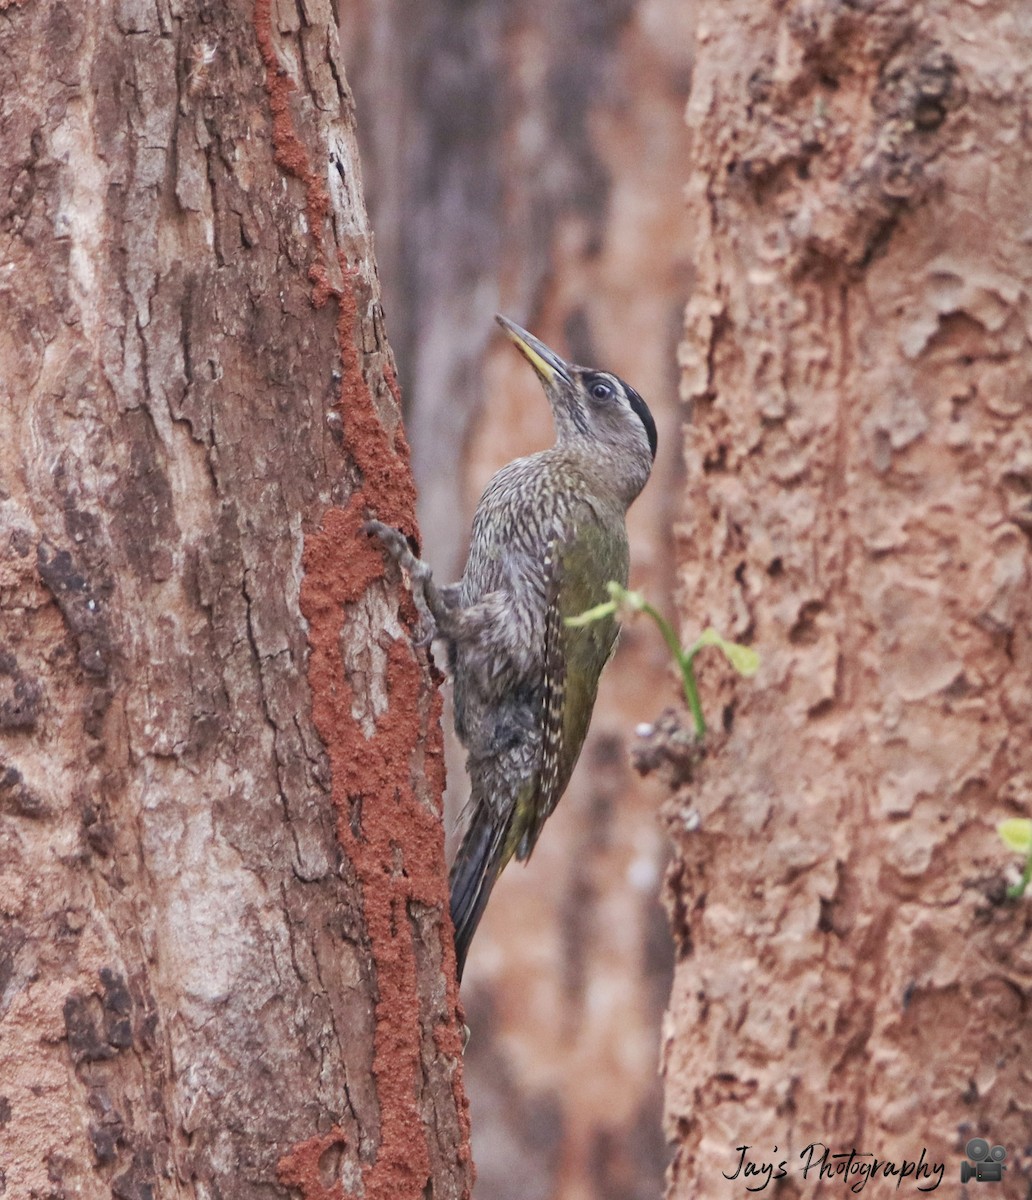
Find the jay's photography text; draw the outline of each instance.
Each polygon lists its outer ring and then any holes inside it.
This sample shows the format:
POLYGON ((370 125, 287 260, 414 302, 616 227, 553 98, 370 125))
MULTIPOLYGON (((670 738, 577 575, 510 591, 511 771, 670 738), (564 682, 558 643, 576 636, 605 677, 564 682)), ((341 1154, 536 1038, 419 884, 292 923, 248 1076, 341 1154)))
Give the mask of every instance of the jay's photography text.
POLYGON ((936 1191, 943 1178, 946 1164, 931 1162, 924 1147, 916 1159, 891 1160, 853 1148, 836 1152, 817 1140, 807 1145, 794 1157, 779 1157, 777 1145, 769 1158, 752 1153, 753 1147, 743 1144, 735 1148, 736 1159, 730 1171, 723 1172, 724 1178, 740 1183, 749 1191, 764 1191, 772 1181, 799 1174, 805 1180, 838 1180, 853 1193, 860 1193, 870 1180, 892 1180, 898 1190, 904 1183, 924 1192, 936 1191))

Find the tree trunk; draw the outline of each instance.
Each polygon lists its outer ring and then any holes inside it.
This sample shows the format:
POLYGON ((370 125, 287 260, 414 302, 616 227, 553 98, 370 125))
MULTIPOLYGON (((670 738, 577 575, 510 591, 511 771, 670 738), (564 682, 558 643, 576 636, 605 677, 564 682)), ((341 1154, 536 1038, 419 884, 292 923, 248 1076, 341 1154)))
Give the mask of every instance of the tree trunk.
POLYGON ((0 184, 4 252, 0 310, 0 1194, 16 1197, 380 1197, 468 1197, 471 1182, 439 805, 443 778, 438 696, 423 653, 414 654, 378 549, 359 536, 360 521, 373 514, 414 533, 413 491, 362 196, 350 99, 328 2, 185 5, 173 1, 75 5, 2 3, 0 184))
POLYGON ((1027 12, 1004 3, 732 3, 702 12, 688 118, 693 140, 689 209, 698 274, 684 329, 682 393, 695 418, 686 449, 689 481, 680 536, 683 632, 692 636, 707 623, 758 648, 763 663, 756 681, 734 684, 714 665, 702 684, 730 732, 666 811, 677 849, 667 891, 679 952, 665 1048, 668 1132, 677 1142, 669 1196, 736 1196, 760 1177, 729 1182, 745 1143, 751 1160, 788 1164, 779 1195, 839 1195, 843 1183, 800 1174, 810 1142, 895 1160, 938 1162, 955 1182, 967 1139, 978 1133, 1008 1148, 1010 1174, 1030 1174, 1027 1018, 1031 971, 1028 906, 1001 903, 1005 852, 993 826, 1032 805, 1032 593, 1029 586, 1032 473, 1032 350, 1029 343, 1029 62, 1032 46, 1027 12))

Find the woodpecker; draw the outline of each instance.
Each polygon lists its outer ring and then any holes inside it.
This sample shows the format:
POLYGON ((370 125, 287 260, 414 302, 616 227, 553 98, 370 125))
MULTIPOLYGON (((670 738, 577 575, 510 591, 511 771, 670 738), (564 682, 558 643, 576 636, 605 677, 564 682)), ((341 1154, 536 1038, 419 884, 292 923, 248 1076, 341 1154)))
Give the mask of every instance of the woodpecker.
POLYGON ((613 616, 579 628, 564 621, 608 600, 607 581, 627 584, 629 553, 625 516, 649 478, 657 448, 656 425, 645 402, 633 388, 611 373, 570 364, 514 322, 498 315, 498 323, 535 369, 552 409, 556 438, 552 448, 511 462, 492 477, 475 512, 468 558, 460 582, 438 588, 427 563, 415 557, 402 533, 376 520, 363 525, 409 575, 422 629, 421 641, 444 640, 453 684, 456 731, 465 748, 471 787, 469 823, 450 874, 450 904, 460 981, 470 943, 498 876, 511 858, 528 859, 546 821, 566 789, 588 730, 602 670, 615 648, 619 625, 613 616))

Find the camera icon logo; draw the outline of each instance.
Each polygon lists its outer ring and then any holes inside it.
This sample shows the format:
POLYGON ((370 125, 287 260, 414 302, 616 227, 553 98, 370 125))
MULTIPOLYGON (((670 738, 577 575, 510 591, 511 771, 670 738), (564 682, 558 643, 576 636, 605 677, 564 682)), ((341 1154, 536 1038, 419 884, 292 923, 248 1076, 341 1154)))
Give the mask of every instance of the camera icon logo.
POLYGON ((963 1161, 960 1169, 962 1185, 974 1180, 978 1182, 1001 1182, 1006 1168, 1003 1162, 1007 1155, 1006 1147, 998 1144, 991 1146, 985 1138, 976 1137, 969 1140, 966 1146, 966 1153, 971 1162, 963 1161))

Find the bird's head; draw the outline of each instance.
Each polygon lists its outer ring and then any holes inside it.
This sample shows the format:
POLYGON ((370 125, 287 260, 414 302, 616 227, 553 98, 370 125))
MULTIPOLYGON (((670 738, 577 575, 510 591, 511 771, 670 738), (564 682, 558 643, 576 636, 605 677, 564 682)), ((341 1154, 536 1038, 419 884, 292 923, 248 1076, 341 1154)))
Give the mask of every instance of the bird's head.
POLYGON ((648 479, 656 453, 657 433, 654 419, 644 400, 631 386, 612 373, 567 363, 542 342, 504 316, 498 315, 497 321, 531 364, 541 381, 552 408, 558 446, 578 449, 597 460, 600 471, 615 471, 614 483, 631 501, 648 479))

